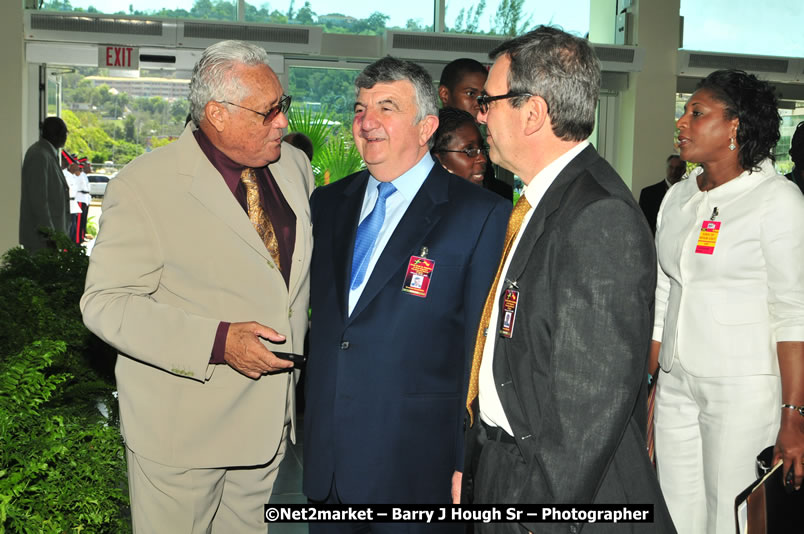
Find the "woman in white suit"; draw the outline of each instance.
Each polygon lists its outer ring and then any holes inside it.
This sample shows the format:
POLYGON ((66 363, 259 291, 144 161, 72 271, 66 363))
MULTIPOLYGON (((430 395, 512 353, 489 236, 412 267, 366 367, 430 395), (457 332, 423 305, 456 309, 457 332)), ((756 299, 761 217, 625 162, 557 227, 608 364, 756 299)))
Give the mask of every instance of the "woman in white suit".
POLYGON ((677 123, 681 158, 701 165, 667 192, 658 216, 656 239, 659 263, 651 370, 660 365, 655 413, 657 471, 664 495, 679 533, 734 533, 734 499, 755 477, 754 458, 764 447, 775 444, 775 460, 784 459, 784 472, 794 469, 794 486, 800 487, 804 470, 804 238, 804 198, 794 185, 774 171, 772 152, 780 136, 777 101, 770 86, 741 71, 715 71, 700 83, 677 123))

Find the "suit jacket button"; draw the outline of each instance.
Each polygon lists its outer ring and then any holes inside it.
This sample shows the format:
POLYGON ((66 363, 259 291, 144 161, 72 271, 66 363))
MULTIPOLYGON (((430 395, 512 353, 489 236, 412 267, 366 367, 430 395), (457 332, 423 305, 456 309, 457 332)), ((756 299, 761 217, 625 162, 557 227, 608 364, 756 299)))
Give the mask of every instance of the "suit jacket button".
POLYGON ((343 350, 348 350, 350 347, 350 342, 348 341, 342 341, 340 345, 340 349, 343 350))

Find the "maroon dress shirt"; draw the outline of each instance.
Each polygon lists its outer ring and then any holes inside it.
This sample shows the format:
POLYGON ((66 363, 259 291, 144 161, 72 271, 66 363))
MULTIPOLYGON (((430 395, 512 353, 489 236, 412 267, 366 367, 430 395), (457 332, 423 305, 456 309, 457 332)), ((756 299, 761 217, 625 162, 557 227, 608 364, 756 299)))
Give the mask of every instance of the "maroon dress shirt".
MULTIPOLYGON (((295 243, 296 216, 286 200, 267 166, 254 169, 260 195, 260 202, 265 213, 269 216, 276 235, 281 261, 280 271, 288 287, 295 243)), ((209 138, 198 128, 193 133, 202 151, 219 173, 247 216, 248 214, 246 191, 240 179, 244 166, 233 161, 213 145, 209 138)), ((222 321, 218 327, 213 345, 210 364, 225 364, 224 353, 226 339, 230 323, 222 321)))

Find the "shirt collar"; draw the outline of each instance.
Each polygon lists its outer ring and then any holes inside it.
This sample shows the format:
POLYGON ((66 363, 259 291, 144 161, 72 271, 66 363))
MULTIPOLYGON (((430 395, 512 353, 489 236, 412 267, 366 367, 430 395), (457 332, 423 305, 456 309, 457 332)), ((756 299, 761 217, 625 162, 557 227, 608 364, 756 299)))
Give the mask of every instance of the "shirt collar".
MULTIPOLYGON (((398 192, 408 201, 412 200, 419 190, 433 167, 434 161, 429 152, 426 152, 422 158, 410 169, 392 181, 398 192)), ((370 175, 369 187, 375 189, 379 186, 380 181, 370 175)))
POLYGON ((201 129, 197 128, 192 132, 200 148, 213 166, 221 175, 232 192, 236 190, 240 181, 240 176, 245 166, 232 160, 216 147, 213 144, 201 129))
POLYGON ((535 207, 544 195, 550 186, 560 173, 570 162, 573 159, 589 145, 589 142, 585 140, 576 145, 553 161, 538 173, 523 190, 523 192, 531 206, 535 207))

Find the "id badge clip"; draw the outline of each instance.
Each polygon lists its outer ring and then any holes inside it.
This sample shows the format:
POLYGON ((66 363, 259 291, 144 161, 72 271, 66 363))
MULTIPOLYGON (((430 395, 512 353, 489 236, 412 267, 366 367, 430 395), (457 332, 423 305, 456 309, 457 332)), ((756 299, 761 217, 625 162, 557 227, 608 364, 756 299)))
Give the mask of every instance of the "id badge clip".
POLYGON ((410 257, 409 263, 406 273, 402 291, 421 298, 426 298, 434 269, 436 263, 431 259, 427 258, 428 251, 427 247, 423 247, 419 256, 414 255, 410 257))
POLYGON ((504 290, 502 304, 500 312, 502 315, 501 327, 499 332, 500 336, 511 339, 514 329, 519 297, 519 291, 515 282, 510 282, 508 288, 504 290))
POLYGON ((716 206, 709 220, 704 220, 701 227, 700 232, 695 251, 696 254, 701 254, 712 255, 714 252, 719 233, 721 226, 721 222, 714 219, 718 216, 718 210, 716 206))

